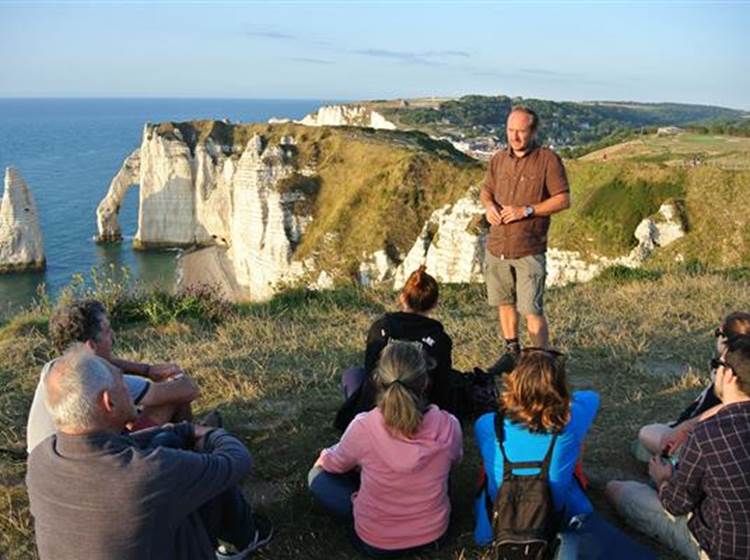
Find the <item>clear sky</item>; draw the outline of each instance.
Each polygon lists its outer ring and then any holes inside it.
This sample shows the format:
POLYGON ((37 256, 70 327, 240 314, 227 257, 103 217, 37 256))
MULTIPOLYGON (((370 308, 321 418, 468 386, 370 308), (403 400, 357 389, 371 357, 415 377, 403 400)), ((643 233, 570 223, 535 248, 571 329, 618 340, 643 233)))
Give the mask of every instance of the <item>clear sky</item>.
POLYGON ((745 1, 579 2, 273 2, 0 2, 0 96, 5 97, 208 97, 361 99, 478 94, 502 94, 560 100, 622 100, 703 103, 750 109, 750 3, 745 1))

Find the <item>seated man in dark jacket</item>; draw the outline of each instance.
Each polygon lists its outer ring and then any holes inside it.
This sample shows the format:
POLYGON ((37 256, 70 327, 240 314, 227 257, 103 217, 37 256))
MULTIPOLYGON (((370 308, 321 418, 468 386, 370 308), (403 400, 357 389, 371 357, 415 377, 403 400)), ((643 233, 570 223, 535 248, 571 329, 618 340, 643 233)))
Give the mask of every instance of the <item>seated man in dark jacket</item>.
POLYGON ((270 541, 273 529, 267 519, 253 513, 236 486, 251 470, 251 457, 245 446, 226 431, 185 423, 123 435, 124 426, 135 418, 135 408, 120 371, 82 345, 76 345, 56 361, 45 378, 47 405, 58 430, 34 448, 28 459, 27 484, 40 559, 116 559, 120 560, 169 559, 241 558, 270 541))

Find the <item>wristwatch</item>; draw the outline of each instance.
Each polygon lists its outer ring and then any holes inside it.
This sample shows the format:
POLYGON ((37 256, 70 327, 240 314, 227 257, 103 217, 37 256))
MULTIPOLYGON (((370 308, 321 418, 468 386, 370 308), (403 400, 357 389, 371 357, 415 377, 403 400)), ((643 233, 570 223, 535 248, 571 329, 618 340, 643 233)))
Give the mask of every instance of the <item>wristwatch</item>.
POLYGON ((528 218, 534 215, 534 210, 532 206, 525 206, 524 211, 524 218, 528 218))

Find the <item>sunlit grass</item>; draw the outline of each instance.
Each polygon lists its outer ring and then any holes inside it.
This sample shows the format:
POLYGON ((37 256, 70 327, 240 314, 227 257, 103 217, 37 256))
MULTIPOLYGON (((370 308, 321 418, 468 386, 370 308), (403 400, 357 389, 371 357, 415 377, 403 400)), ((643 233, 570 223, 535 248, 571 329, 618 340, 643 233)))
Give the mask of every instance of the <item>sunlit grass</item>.
MULTIPOLYGON (((338 436, 330 424, 341 399, 337 379, 345 367, 362 362, 366 329, 379 314, 395 307, 396 295, 388 291, 344 288, 329 292, 291 291, 263 304, 236 305, 217 321, 206 321, 187 315, 174 319, 163 313, 164 323, 151 324, 146 318, 123 317, 117 324, 119 354, 141 360, 176 360, 198 379, 203 395, 196 405, 197 414, 219 407, 230 429, 246 442, 255 457, 255 472, 244 489, 279 526, 273 546, 259 558, 355 558, 342 528, 315 506, 306 488, 305 477, 320 448, 334 443, 338 436)), ((573 387, 597 389, 602 395, 602 407, 586 445, 585 464, 593 484, 591 499, 608 514, 602 499, 603 484, 611 477, 643 477, 644 469, 629 456, 628 447, 642 423, 671 420, 707 381, 705 364, 711 355, 711 331, 722 315, 733 309, 750 309, 746 278, 725 273, 675 271, 658 275, 611 275, 590 284, 549 291, 546 305, 555 345, 569 354, 568 369, 573 387)), ((24 456, 25 418, 42 364, 54 355, 46 336, 46 311, 39 309, 15 317, 0 328, 0 426, 0 557, 10 559, 33 558, 33 539, 24 484, 24 456)), ((499 350, 495 312, 486 305, 482 286, 444 286, 436 314, 454 339, 454 365, 463 371, 493 363, 499 350)), ((455 521, 448 545, 428 558, 479 558, 482 553, 473 547, 471 506, 478 465, 470 427, 465 427, 466 457, 453 480, 455 521)))

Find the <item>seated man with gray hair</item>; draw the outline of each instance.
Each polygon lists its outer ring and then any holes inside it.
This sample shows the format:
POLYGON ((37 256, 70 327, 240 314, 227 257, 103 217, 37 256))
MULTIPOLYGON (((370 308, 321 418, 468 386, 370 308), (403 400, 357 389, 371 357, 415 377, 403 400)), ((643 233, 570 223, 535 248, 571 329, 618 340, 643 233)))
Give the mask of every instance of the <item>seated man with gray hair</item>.
POLYGON ((58 359, 45 377, 46 404, 56 427, 56 433, 36 446, 29 457, 26 480, 39 555, 42 560, 105 559, 131 560, 152 559, 241 559, 271 540, 272 526, 265 517, 254 514, 236 485, 251 471, 251 456, 243 443, 222 429, 183 423, 123 435, 124 426, 135 418, 136 411, 121 371, 79 343, 58 359))
MULTIPOLYGON (((199 396, 199 390, 195 382, 174 363, 152 364, 130 361, 115 357, 112 352, 115 337, 104 306, 96 300, 85 300, 59 307, 50 319, 49 326, 50 337, 56 350, 61 353, 73 343, 83 343, 97 355, 123 371, 125 383, 134 401, 142 411, 133 429, 192 419, 191 402, 199 396)), ((27 452, 31 452, 36 445, 55 431, 52 419, 45 405, 45 390, 44 379, 53 365, 54 359, 43 367, 30 409, 27 427, 27 452)))

